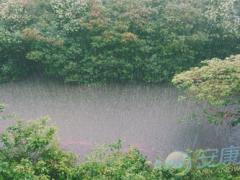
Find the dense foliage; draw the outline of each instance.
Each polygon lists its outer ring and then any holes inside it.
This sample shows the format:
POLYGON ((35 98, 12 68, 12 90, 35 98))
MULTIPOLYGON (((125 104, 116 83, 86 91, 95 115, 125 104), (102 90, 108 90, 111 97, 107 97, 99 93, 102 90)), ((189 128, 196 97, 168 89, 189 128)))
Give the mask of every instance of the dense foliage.
POLYGON ((157 82, 168 81, 173 75, 198 64, 201 60, 216 57, 222 58, 232 54, 239 53, 240 48, 239 44, 240 38, 238 18, 239 14, 235 0, 218 0, 214 1, 204 0, 137 0, 85 0, 81 1, 75 0, 0 0, 0 77, 1 81, 14 80, 38 72, 45 75, 62 79, 67 82, 89 83, 94 82, 127 81, 157 82))
POLYGON ((131 149, 128 151, 122 151, 120 142, 104 147, 94 152, 84 161, 79 164, 76 160, 76 156, 71 153, 62 150, 57 144, 55 137, 55 129, 46 125, 46 119, 44 119, 30 123, 24 123, 20 122, 6 129, 1 135, 0 141, 2 145, 0 147, 0 179, 3 180, 7 179, 11 180, 28 179, 30 180, 35 179, 43 180, 52 179, 74 179, 83 179, 90 180, 109 179, 118 180, 123 179, 127 180, 142 179, 157 180, 161 179, 165 180, 172 179, 200 180, 204 178, 211 179, 220 179, 225 180, 240 177, 240 170, 238 165, 227 165, 221 164, 211 168, 204 168, 198 169, 193 167, 191 171, 182 177, 177 176, 177 170, 170 169, 163 166, 154 167, 154 165, 143 155, 136 149, 131 149))
POLYGON ((198 100, 208 102, 212 107, 208 111, 217 118, 214 118, 218 121, 222 119, 228 120, 232 120, 233 125, 240 121, 240 55, 236 55, 227 58, 223 60, 215 58, 210 60, 203 61, 203 67, 197 67, 185 72, 179 74, 174 77, 173 82, 179 88, 187 90, 188 97, 193 97, 198 100))
POLYGON ((55 132, 54 128, 46 126, 46 120, 41 120, 41 121, 25 126, 25 124, 19 122, 15 125, 8 128, 1 136, 0 142, 4 145, 0 149, 0 179, 63 179, 68 179, 71 175, 72 168, 75 162, 75 157, 70 153, 62 151, 57 144, 54 136, 55 132))

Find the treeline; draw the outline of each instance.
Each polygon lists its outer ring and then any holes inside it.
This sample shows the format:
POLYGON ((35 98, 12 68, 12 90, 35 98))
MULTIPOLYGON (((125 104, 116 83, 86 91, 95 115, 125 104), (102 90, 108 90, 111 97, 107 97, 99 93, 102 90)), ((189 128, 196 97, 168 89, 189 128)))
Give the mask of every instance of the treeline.
POLYGON ((107 82, 115 81, 120 82, 132 81, 158 83, 170 80, 176 74, 199 64, 200 61, 214 57, 223 58, 232 54, 240 53, 240 35, 238 19, 239 15, 237 3, 233 0, 217 0, 213 1, 205 0, 101 0, 51 0, 47 1, 41 0, 0 0, 0 81, 16 80, 33 74, 37 72, 49 77, 59 78, 65 82, 80 83, 107 82))

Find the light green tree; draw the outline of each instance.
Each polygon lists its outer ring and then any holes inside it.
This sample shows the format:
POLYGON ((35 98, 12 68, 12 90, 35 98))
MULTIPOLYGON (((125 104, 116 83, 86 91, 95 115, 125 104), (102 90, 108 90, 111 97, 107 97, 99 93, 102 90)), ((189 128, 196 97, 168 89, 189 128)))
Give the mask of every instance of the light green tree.
POLYGON ((227 58, 223 60, 215 58, 210 60, 202 61, 203 66, 193 68, 188 71, 179 74, 175 76, 172 82, 179 88, 186 90, 187 97, 193 98, 196 100, 206 102, 210 105, 208 112, 211 116, 209 117, 214 117, 214 122, 218 122, 223 119, 227 120, 231 120, 234 125, 240 121, 240 55, 236 55, 227 58))

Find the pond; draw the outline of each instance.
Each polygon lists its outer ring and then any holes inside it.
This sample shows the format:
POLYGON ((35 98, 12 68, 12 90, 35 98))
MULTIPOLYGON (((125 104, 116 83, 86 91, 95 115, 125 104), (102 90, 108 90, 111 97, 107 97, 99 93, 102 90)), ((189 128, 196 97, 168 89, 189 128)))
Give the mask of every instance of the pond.
MULTIPOLYGON (((193 120, 189 121, 192 113, 197 108, 190 102, 182 102, 178 101, 178 93, 176 89, 169 85, 149 85, 135 84, 129 85, 117 84, 93 86, 74 85, 66 85, 50 80, 34 79, 20 81, 0 85, 0 99, 6 106, 5 114, 15 114, 18 118, 29 121, 48 115, 51 119, 50 123, 56 125, 58 129, 58 138, 62 147, 68 150, 76 152, 83 157, 97 145, 116 142, 120 138, 126 146, 131 145, 139 148, 141 151, 152 159, 159 157, 165 158, 171 152, 177 150, 183 151, 189 148, 193 149, 198 148, 218 148, 226 146, 233 142, 239 142, 239 136, 232 138, 232 130, 224 126, 219 126, 209 125, 205 122, 200 124, 193 120)), ((0 120, 0 131, 2 131, 14 121, 10 120, 0 120)))

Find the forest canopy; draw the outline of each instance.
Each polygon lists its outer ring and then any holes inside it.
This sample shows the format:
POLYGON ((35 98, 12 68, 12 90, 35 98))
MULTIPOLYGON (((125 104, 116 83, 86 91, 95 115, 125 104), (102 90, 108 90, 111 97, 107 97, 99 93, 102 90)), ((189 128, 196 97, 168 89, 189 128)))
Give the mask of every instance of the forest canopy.
POLYGON ((38 73, 72 83, 85 83, 108 82, 114 81, 121 82, 134 81, 155 83, 169 81, 174 75, 197 65, 203 60, 215 57, 224 58, 232 54, 236 54, 240 52, 239 14, 236 2, 232 0, 218 0, 214 1, 204 0, 190 0, 186 1, 180 0, 141 0, 137 1, 129 0, 87 0, 83 1, 73 0, 0 0, 0 81, 14 80, 38 73))

